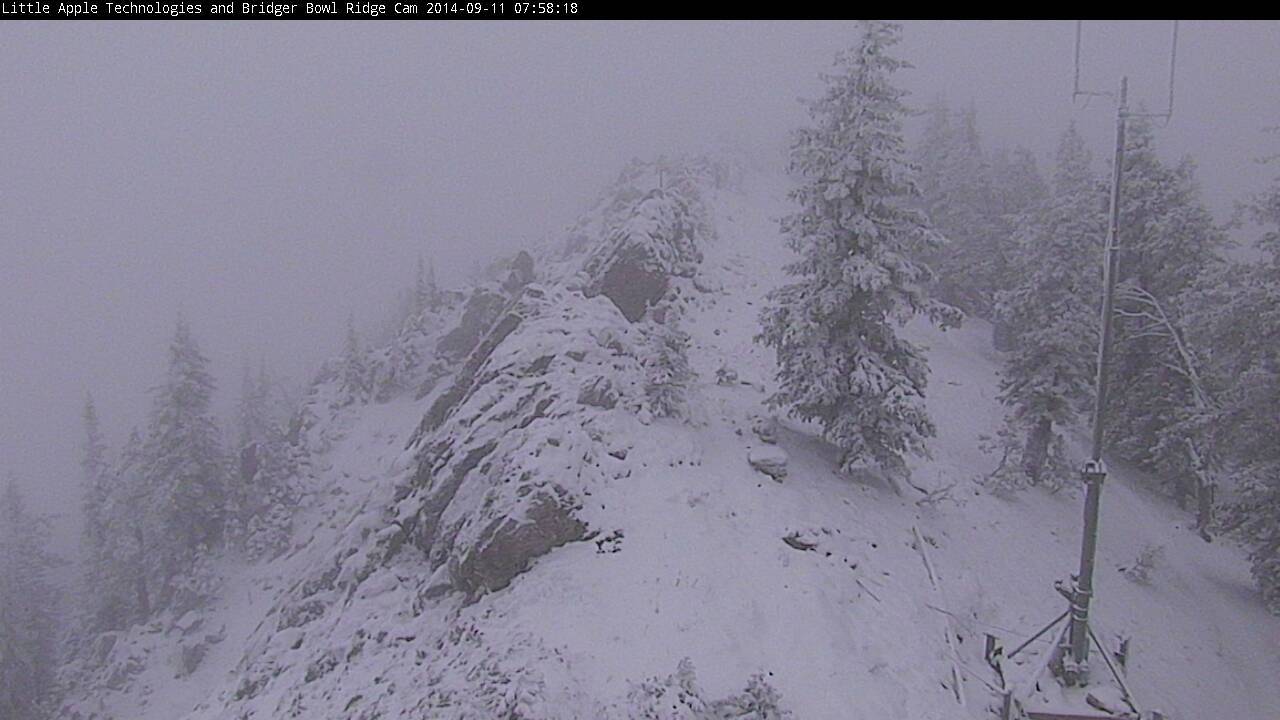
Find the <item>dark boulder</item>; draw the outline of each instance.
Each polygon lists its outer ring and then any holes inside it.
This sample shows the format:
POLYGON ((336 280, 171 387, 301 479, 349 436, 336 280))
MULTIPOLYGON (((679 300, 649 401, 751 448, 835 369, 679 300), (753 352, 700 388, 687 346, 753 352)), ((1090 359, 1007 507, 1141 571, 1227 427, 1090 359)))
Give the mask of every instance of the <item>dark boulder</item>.
POLYGON ((439 353, 455 360, 465 358, 478 345, 501 315, 509 301, 505 295, 486 288, 477 288, 468 300, 458 326, 441 338, 436 349, 439 353))
POLYGON ((473 598, 506 587, 514 577, 528 569, 536 559, 558 546, 582 539, 587 535, 587 526, 574 515, 575 504, 567 492, 555 485, 533 488, 523 504, 526 512, 507 514, 493 519, 481 532, 477 541, 462 557, 452 571, 453 585, 473 598))

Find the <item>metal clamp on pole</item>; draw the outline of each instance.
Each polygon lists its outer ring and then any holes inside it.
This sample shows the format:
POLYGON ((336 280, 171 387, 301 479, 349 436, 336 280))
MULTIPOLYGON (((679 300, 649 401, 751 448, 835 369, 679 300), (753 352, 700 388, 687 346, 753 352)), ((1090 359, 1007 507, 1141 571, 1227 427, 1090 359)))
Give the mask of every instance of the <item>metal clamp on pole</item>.
POLYGON ((1100 484, 1103 483, 1108 473, 1104 460, 1100 459, 1090 459, 1085 461, 1081 471, 1082 480, 1087 486, 1094 483, 1100 484))

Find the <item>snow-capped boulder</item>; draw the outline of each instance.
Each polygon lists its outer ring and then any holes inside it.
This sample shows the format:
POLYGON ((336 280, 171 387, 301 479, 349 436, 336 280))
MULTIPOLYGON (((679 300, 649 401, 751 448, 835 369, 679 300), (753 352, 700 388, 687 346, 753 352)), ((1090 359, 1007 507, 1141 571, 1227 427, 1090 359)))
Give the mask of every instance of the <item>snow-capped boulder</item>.
POLYGON ((776 417, 769 415, 755 416, 752 420, 752 432, 763 442, 771 445, 776 444, 779 424, 776 417))
POLYGON ((586 261, 584 271, 592 280, 586 289, 588 295, 602 294, 610 299, 630 322, 636 322, 666 294, 672 278, 692 276, 702 258, 697 231, 698 226, 691 212, 689 199, 682 193, 659 189, 650 192, 635 205, 630 215, 586 261))
POLYGON ((787 475, 788 454, 780 447, 769 444, 750 449, 747 459, 752 468, 769 476, 775 480, 780 481, 787 475))

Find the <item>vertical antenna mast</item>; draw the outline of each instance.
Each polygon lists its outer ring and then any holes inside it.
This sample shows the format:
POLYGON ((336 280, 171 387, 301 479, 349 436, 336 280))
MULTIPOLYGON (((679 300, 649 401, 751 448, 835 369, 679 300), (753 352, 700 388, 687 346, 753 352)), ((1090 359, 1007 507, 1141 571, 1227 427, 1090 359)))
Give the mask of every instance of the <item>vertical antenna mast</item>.
POLYGON ((1122 77, 1120 84, 1113 169, 1111 184, 1109 222, 1104 253, 1104 289, 1096 379, 1096 393, 1092 421, 1092 443, 1090 459, 1086 462, 1081 472, 1086 488, 1084 519, 1079 570, 1070 592, 1070 663, 1064 662, 1064 675, 1070 684, 1087 684, 1090 637, 1088 618, 1093 589, 1093 576, 1096 552, 1101 489, 1107 473, 1103 460, 1105 415, 1108 391, 1108 376, 1113 325, 1114 295, 1118 272, 1119 228, 1125 142, 1128 77, 1122 77))
MULTIPOLYGON (((1089 624, 1098 536, 1101 492, 1108 471, 1103 460, 1116 287, 1118 279, 1127 119, 1135 117, 1157 117, 1167 121, 1172 117, 1178 34, 1178 23, 1174 20, 1170 53, 1167 109, 1161 113, 1136 113, 1129 110, 1127 76, 1121 76, 1118 93, 1081 89, 1082 22, 1076 22, 1072 99, 1102 97, 1117 99, 1115 147, 1110 190, 1108 225, 1103 254, 1103 291, 1096 373, 1096 393, 1092 416, 1090 456, 1080 471, 1086 489, 1079 569, 1068 581, 1058 580, 1053 587, 1070 602, 1068 609, 1006 655, 996 638, 988 636, 985 657, 1000 679, 1001 706, 998 712, 1003 720, 1024 717, 1033 720, 1059 720, 1093 718, 1112 720, 1142 716, 1122 676, 1123 660, 1119 669, 1089 624), (1061 692, 1067 689, 1088 686, 1090 644, 1096 646, 1130 712, 1101 710, 1087 691, 1061 692), (1004 664, 1065 620, 1051 648, 1017 687, 1005 683, 1004 664), (1082 705, 1092 706, 1087 713, 1069 712, 1049 701, 1049 694, 1061 701, 1071 696, 1082 705), (1039 679, 1044 672, 1052 672, 1064 687, 1055 694, 1042 689, 1039 679)), ((1151 718, 1164 717, 1154 712, 1151 718)))
MULTIPOLYGON (((1079 571, 1068 585, 1059 583, 1059 591, 1070 601, 1070 620, 1066 656, 1062 660, 1062 675, 1066 685, 1087 684, 1090 643, 1089 613, 1093 590, 1101 490, 1108 471, 1103 460, 1109 371, 1113 330, 1114 298, 1119 266, 1118 260, 1126 126, 1127 118, 1141 116, 1162 118, 1166 123, 1172 117, 1178 31, 1178 21, 1173 21, 1171 42, 1167 107, 1164 113, 1131 113, 1128 108, 1128 77, 1121 77, 1117 100, 1116 134, 1110 193, 1108 228, 1103 258, 1104 286, 1096 375, 1096 394, 1092 417, 1091 453, 1081 472, 1086 491, 1079 571)), ((1080 61, 1082 38, 1082 21, 1076 23, 1073 100, 1081 96, 1110 96, 1110 93, 1080 90, 1080 61)))

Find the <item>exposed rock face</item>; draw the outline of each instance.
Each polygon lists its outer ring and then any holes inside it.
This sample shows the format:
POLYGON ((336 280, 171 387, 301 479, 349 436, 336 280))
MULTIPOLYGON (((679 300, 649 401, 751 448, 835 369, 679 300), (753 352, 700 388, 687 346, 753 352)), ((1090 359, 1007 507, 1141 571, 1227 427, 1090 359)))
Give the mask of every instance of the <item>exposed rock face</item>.
POLYGON ((179 646, 177 658, 177 672, 176 677, 184 677, 197 670, 207 653, 208 647, 204 643, 196 642, 186 642, 179 646))
POLYGON ((468 300, 458 326, 440 339, 436 350, 443 356, 459 359, 467 356, 488 332, 502 312, 508 301, 503 294, 483 288, 477 288, 468 300))
POLYGON ((527 285, 535 281, 535 264, 533 258, 528 252, 520 250, 511 262, 511 268, 503 285, 504 290, 509 294, 516 295, 527 285))
POLYGON ((599 292, 610 298, 629 321, 636 322, 642 318, 648 307, 657 303, 668 290, 668 278, 651 256, 641 247, 627 247, 621 249, 607 268, 596 286, 599 292))
POLYGON ((617 308, 606 300, 533 284, 510 306, 476 347, 450 389, 441 395, 428 413, 414 441, 421 447, 412 490, 397 502, 400 531, 424 553, 434 574, 432 596, 453 589, 471 598, 502 588, 550 549, 586 537, 588 523, 577 516, 580 494, 604 476, 598 459, 614 451, 606 420, 613 413, 635 414, 643 405, 643 371, 635 346, 641 333, 632 330, 617 308))
POLYGON ((516 575, 528 569, 534 559, 561 545, 583 539, 588 526, 573 515, 578 503, 559 485, 551 484, 534 490, 529 500, 526 515, 520 518, 507 516, 495 517, 482 530, 475 546, 465 552, 451 573, 459 589, 473 596, 505 588, 516 575))
POLYGON ((114 631, 102 633, 95 639, 90 656, 95 664, 99 666, 105 665, 119 638, 119 633, 114 631))
POLYGON ((765 474, 778 481, 782 480, 787 474, 787 465, 789 458, 786 452, 776 445, 766 445, 751 449, 748 455, 748 462, 754 469, 765 474))
POLYGON ((666 294, 672 277, 691 277, 701 259, 696 232, 697 225, 685 197, 678 193, 655 189, 637 203, 628 219, 612 231, 604 244, 588 258, 583 268, 591 280, 586 288, 588 296, 603 294, 613 302, 630 322, 636 322, 666 294))
POLYGON ((578 395, 577 401, 581 404, 588 405, 604 409, 611 409, 616 406, 618 399, 618 393, 614 388, 612 383, 607 377, 597 376, 583 385, 578 395))

